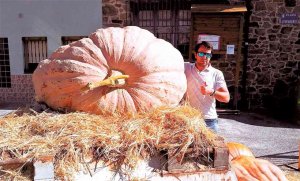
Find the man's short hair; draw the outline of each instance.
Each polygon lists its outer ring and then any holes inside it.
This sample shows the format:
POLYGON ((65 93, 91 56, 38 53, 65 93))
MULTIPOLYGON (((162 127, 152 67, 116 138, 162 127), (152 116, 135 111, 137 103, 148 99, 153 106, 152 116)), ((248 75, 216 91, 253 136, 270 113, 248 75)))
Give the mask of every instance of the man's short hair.
POLYGON ((195 52, 198 52, 198 49, 201 47, 199 46, 203 46, 208 49, 211 50, 213 49, 213 47, 210 43, 206 41, 202 41, 201 43, 196 44, 195 48, 194 49, 195 52))

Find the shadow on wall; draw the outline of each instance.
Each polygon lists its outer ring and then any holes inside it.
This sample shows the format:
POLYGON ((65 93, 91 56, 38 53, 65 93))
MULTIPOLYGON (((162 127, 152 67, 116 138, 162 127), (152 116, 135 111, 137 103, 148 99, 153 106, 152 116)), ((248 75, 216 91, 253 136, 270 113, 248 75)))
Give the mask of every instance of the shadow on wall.
POLYGON ((282 120, 286 120, 294 122, 294 121, 300 123, 300 98, 299 81, 295 83, 289 84, 288 84, 282 80, 277 80, 274 87, 272 95, 267 95, 263 97, 264 108, 265 107, 271 111, 270 113, 274 118, 282 120))

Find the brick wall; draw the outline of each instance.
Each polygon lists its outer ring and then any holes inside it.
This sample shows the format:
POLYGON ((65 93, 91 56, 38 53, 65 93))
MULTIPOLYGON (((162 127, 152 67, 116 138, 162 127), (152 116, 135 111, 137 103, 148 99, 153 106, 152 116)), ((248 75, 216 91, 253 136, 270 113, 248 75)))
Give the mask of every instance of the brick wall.
POLYGON ((0 103, 6 102, 13 103, 21 103, 19 102, 27 103, 29 104, 34 102, 34 91, 32 81, 32 76, 30 75, 12 75, 11 78, 11 88, 0 88, 0 103))

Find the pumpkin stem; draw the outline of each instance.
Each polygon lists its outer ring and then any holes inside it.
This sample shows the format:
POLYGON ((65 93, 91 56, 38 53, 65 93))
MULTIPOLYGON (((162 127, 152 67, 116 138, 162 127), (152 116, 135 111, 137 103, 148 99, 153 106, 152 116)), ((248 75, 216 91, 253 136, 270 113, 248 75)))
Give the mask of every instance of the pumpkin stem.
POLYGON ((91 90, 98 87, 105 86, 112 86, 112 87, 120 85, 124 85, 125 83, 124 79, 130 78, 129 77, 129 75, 115 75, 117 76, 108 77, 108 78, 103 80, 99 82, 92 83, 88 83, 84 89, 87 90, 91 90))

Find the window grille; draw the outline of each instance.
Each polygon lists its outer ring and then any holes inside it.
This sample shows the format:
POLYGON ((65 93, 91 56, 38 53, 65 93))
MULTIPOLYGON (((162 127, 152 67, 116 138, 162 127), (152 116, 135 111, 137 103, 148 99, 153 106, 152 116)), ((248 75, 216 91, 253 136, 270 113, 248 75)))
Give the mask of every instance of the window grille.
POLYGON ((47 38, 45 37, 23 37, 22 40, 23 40, 24 54, 24 61, 25 61, 24 65, 25 65, 24 69, 24 73, 33 73, 37 66, 40 61, 46 59, 47 57, 47 38))
POLYGON ((77 41, 83 38, 87 38, 87 36, 63 36, 62 38, 61 36, 62 45, 66 45, 72 43, 72 42, 77 41))
POLYGON ((130 17, 129 24, 143 28, 148 30, 153 33, 156 37, 161 38, 169 42, 180 51, 185 59, 188 59, 189 49, 189 41, 191 21, 191 11, 190 13, 191 1, 189 0, 130 0, 130 17))
POLYGON ((10 70, 9 55, 8 42, 8 38, 0 38, 0 87, 3 88, 10 88, 11 86, 11 77, 10 70))

